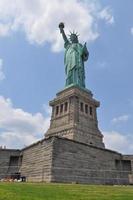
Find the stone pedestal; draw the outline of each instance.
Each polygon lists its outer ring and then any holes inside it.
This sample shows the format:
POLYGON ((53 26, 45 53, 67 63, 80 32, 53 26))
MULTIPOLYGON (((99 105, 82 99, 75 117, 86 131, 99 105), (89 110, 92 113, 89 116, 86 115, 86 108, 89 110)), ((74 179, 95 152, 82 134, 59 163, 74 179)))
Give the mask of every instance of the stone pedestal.
POLYGON ((54 100, 50 101, 50 106, 52 106, 52 113, 50 127, 45 135, 46 138, 57 135, 61 137, 64 137, 72 140, 91 145, 98 147, 104 148, 103 137, 103 136, 99 130, 98 127, 97 115, 96 110, 98 106, 99 108, 100 103, 94 99, 92 94, 89 90, 85 89, 82 89, 77 86, 73 86, 68 88, 67 88, 58 93, 57 94, 56 98, 54 100))

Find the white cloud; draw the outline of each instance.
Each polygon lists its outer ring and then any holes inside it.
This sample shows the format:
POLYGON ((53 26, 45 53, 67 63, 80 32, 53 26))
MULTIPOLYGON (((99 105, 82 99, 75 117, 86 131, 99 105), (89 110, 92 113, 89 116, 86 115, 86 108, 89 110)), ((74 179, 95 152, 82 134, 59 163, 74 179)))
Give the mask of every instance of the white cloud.
POLYGON ((3 61, 0 57, 0 81, 6 78, 5 77, 5 76, 3 72, 3 61))
POLYGON ((133 36, 133 26, 130 31, 133 36))
POLYGON ((0 23, 0 37, 6 36, 9 35, 10 27, 10 25, 8 24, 4 24, 0 23))
POLYGON ((44 0, 11 0, 0 0, 0 36, 6 36, 15 31, 24 31, 28 40, 32 43, 43 44, 47 42, 51 43, 52 47, 52 50, 57 51, 61 50, 63 46, 62 44, 63 42, 58 29, 58 24, 62 21, 66 23, 66 31, 75 29, 80 33, 80 37, 81 41, 92 41, 96 39, 99 35, 97 28, 98 22, 99 19, 104 20, 108 23, 112 24, 115 21, 111 13, 110 8, 104 8, 102 9, 99 5, 98 1, 91 0, 87 1, 83 0, 82 1, 76 0, 54 0, 50 1, 44 0))
POLYGON ((117 124, 115 123, 127 122, 129 120, 130 116, 128 115, 123 115, 112 119, 112 123, 117 124))
POLYGON ((22 109, 18 108, 14 108, 10 99, 6 99, 2 96, 0 96, 0 145, 5 145, 9 148, 19 148, 25 146, 23 145, 28 145, 34 142, 43 137, 44 132, 45 133, 49 126, 50 117, 49 116, 45 118, 44 117, 41 113, 32 114, 24 111, 22 109))
POLYGON ((112 11, 110 7, 107 7, 103 9, 99 14, 99 16, 100 18, 105 20, 107 22, 105 23, 112 24, 114 23, 114 18, 112 14, 112 11))
POLYGON ((128 135, 126 134, 124 135, 120 133, 113 131, 111 132, 103 132, 104 138, 104 140, 106 148, 113 150, 115 150, 121 153, 128 154, 133 154, 133 135, 128 135))

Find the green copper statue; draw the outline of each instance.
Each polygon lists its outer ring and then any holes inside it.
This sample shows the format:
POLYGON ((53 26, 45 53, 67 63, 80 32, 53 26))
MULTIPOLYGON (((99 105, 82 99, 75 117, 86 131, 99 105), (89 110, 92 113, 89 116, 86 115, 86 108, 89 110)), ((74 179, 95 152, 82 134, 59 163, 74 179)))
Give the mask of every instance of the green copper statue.
POLYGON ((70 86, 71 85, 77 85, 83 88, 85 88, 85 75, 84 62, 88 60, 89 53, 86 46, 86 42, 84 45, 80 44, 78 40, 78 36, 76 32, 75 34, 74 32, 70 34, 70 42, 68 39, 64 31, 64 23, 60 23, 59 25, 60 33, 61 33, 64 40, 64 46, 66 50, 65 51, 65 58, 64 58, 66 77, 66 87, 70 86))

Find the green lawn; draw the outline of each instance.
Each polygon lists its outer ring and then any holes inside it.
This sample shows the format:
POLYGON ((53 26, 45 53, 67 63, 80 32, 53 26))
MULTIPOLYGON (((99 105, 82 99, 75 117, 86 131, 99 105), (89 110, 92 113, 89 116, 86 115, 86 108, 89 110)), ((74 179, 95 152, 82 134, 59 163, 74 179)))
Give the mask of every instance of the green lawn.
POLYGON ((90 185, 68 184, 43 184, 37 183, 39 184, 29 183, 0 183, 0 200, 133 200, 133 186, 94 186, 90 185))

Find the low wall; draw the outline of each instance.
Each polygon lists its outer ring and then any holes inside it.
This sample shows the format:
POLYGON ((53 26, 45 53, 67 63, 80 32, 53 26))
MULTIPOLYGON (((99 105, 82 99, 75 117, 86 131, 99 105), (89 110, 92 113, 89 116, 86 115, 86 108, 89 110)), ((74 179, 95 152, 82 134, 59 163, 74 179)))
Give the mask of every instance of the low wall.
POLYGON ((22 150, 21 154, 22 162, 20 170, 22 176, 26 176, 27 181, 40 182, 59 182, 70 183, 74 182, 77 183, 100 184, 129 184, 129 176, 131 180, 132 169, 130 157, 125 157, 121 154, 117 152, 105 149, 100 148, 70 140, 65 138, 60 138, 56 136, 50 138, 44 139, 22 150))
POLYGON ((18 173, 19 171, 19 160, 20 150, 6 149, 0 149, 0 179, 6 178, 14 175, 18 173))
POLYGON ((55 182, 75 182, 79 183, 102 184, 129 184, 129 182, 130 166, 128 166, 120 168, 117 167, 117 161, 121 161, 123 158, 121 154, 110 150, 94 147, 66 139, 60 138, 55 138, 53 146, 53 151, 52 174, 52 181, 55 182))
POLYGON ((21 174, 21 176, 25 176, 27 180, 27 181, 36 182, 50 182, 51 180, 51 170, 52 160, 53 144, 52 146, 53 140, 51 139, 53 138, 49 139, 42 140, 22 150, 21 154, 22 158, 22 162, 20 170, 21 174))

